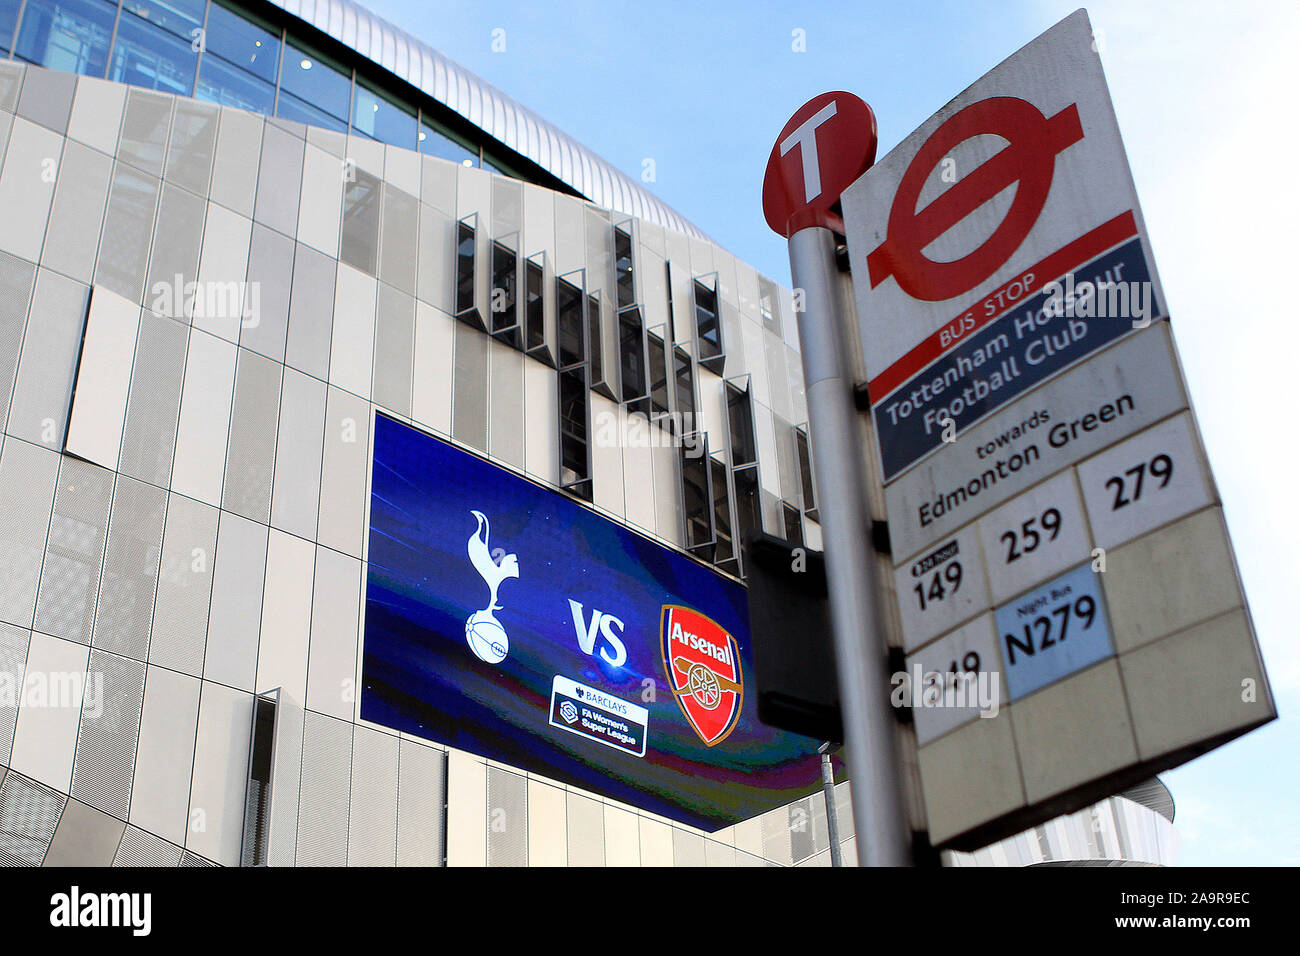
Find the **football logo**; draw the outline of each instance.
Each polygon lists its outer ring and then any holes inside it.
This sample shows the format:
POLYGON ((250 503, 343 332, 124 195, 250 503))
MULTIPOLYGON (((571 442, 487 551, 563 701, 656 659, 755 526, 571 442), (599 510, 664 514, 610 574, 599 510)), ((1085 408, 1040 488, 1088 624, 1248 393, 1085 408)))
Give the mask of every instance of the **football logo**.
POLYGON ((500 663, 508 654, 509 646, 507 634, 493 612, 503 609, 497 602, 497 591, 506 578, 520 578, 516 554, 505 554, 498 559, 489 550, 489 521, 482 512, 471 511, 478 523, 475 533, 468 540, 467 549, 470 562, 489 587, 489 601, 485 608, 474 613, 466 620, 465 631, 467 643, 476 656, 488 663, 500 663))
POLYGON ((666 673, 674 696, 691 726, 709 747, 721 742, 734 728, 740 715, 743 701, 743 677, 740 669, 738 647, 734 638, 713 620, 693 609, 674 605, 663 605, 661 613, 661 648, 666 673))

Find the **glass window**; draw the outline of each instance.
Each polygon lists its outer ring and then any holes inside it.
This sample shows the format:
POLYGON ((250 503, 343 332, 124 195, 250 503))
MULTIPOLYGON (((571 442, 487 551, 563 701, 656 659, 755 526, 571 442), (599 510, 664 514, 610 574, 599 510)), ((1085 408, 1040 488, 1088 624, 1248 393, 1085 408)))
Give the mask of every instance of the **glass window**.
POLYGON ((472 312, 475 308, 475 259, 476 229, 467 222, 463 220, 458 223, 457 232, 457 269, 456 314, 460 315, 472 312))
POLYGON ((734 570, 735 566, 731 535, 732 527, 726 465, 714 459, 710 459, 712 478, 715 547, 713 561, 726 570, 734 570))
POLYGON ((593 292, 587 295, 586 309, 588 332, 588 353, 587 358, 591 371, 592 388, 607 386, 605 378, 601 332, 601 314, 600 297, 598 292, 593 292))
POLYGON ((313 126, 346 133, 347 126, 342 120, 321 111, 286 92, 282 89, 277 100, 275 114, 280 117, 313 126))
POLYGON ((273 84, 276 79, 281 45, 279 32, 260 22, 251 22, 251 14, 237 14, 214 2, 209 10, 205 34, 205 53, 218 55, 227 61, 273 84))
POLYGON ((695 410, 693 372, 691 358, 683 348, 674 346, 674 366, 675 394, 678 418, 684 431, 694 431, 694 416, 695 410))
POLYGON ((196 31, 202 27, 206 0, 166 0, 162 2, 155 0, 124 0, 123 9, 160 28, 191 42, 196 39, 196 31))
POLYGON ((803 508, 813 521, 818 521, 814 483, 811 468, 811 463, 808 434, 804 427, 795 428, 795 439, 803 500, 803 508))
POLYGON ((617 308, 622 309, 635 304, 635 296, 631 236, 622 229, 615 229, 615 271, 617 279, 617 308))
POLYGON ((581 289, 566 280, 561 279, 556 281, 557 309, 557 320, 560 368, 564 369, 584 363, 586 351, 581 289))
POLYGON ((494 241, 492 255, 492 286, 490 296, 490 309, 492 313, 491 332, 517 348, 521 346, 517 305, 518 258, 515 252, 501 243, 494 241))
POLYGON ((208 55, 204 57, 200 67, 195 96, 201 100, 269 115, 274 111, 275 98, 273 86, 227 64, 218 57, 208 55))
POLYGON ((479 163, 478 154, 427 123, 420 122, 418 137, 419 151, 424 154, 470 166, 478 167, 479 163))
POLYGON ((281 70, 281 88, 318 110, 339 118, 347 118, 351 96, 351 71, 328 61, 304 45, 291 40, 287 45, 281 70))
POLYGON ((108 50, 116 13, 116 6, 99 0, 28 0, 14 51, 18 57, 45 67, 89 76, 104 77, 108 50))
POLYGON ((591 500, 590 459, 588 443, 588 391, 583 369, 579 367, 561 373, 558 377, 560 426, 561 486, 586 500, 591 500))
POLYGON ((782 509, 784 525, 784 533, 786 540, 798 546, 802 546, 803 542, 802 525, 799 509, 786 502, 782 502, 782 509))
POLYGON ((651 403, 652 419, 670 413, 665 345, 661 337, 653 333, 647 333, 649 393, 651 403))
POLYGON ((12 48, 13 37, 17 22, 19 8, 21 0, 0 0, 0 55, 7 54, 12 48))
POLYGON ((641 322, 638 309, 626 309, 618 315, 619 331, 620 379, 623 403, 637 402, 647 396, 647 381, 645 361, 645 349, 641 322))
POLYGON ((124 13, 120 19, 108 79, 120 82, 188 97, 193 92, 198 55, 191 42, 176 37, 144 22, 134 15, 124 13))
POLYGON ((702 434, 696 433, 697 444, 683 443, 681 453, 681 470, 683 482, 683 510, 686 521, 686 547, 691 553, 711 552, 713 541, 712 512, 712 491, 710 487, 709 459, 707 455, 707 438, 702 434))
POLYGON ((716 291, 697 280, 693 283, 700 362, 707 368, 711 367, 709 361, 722 355, 721 325, 716 291))
POLYGON ((756 444, 749 388, 742 389, 728 381, 726 389, 729 419, 729 431, 731 446, 731 457, 733 467, 750 464, 756 461, 756 444))
POLYGON ((526 265, 526 302, 525 311, 526 333, 526 347, 530 353, 534 352, 545 347, 544 274, 544 269, 541 263, 530 259, 526 265))
POLYGON ((355 168, 352 178, 345 185, 344 194, 340 257, 343 261, 372 276, 376 275, 378 251, 381 197, 380 180, 368 173, 355 168))
POLYGON ((746 548, 751 534, 762 531, 759 485, 756 465, 733 470, 733 480, 735 495, 736 540, 742 553, 747 556, 746 548))
POLYGON ((352 123, 354 129, 375 140, 408 149, 414 149, 417 142, 417 123, 413 109, 393 102, 377 91, 359 82, 355 92, 352 123))

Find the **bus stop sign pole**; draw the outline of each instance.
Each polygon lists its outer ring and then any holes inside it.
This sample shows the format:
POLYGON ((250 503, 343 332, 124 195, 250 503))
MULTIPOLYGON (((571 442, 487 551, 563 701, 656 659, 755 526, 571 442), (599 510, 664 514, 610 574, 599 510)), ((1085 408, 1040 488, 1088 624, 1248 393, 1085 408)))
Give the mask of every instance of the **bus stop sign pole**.
POLYGON ((797 111, 780 133, 769 159, 762 194, 767 224, 788 240, 818 500, 824 545, 829 600, 859 863, 868 866, 903 866, 912 864, 910 831, 902 791, 902 778, 890 702, 886 646, 880 628, 881 596, 876 584, 858 416, 848 362, 851 330, 841 304, 835 254, 836 232, 843 233, 843 223, 833 209, 842 191, 874 163, 877 136, 874 114, 863 100, 842 91, 816 96, 797 111))

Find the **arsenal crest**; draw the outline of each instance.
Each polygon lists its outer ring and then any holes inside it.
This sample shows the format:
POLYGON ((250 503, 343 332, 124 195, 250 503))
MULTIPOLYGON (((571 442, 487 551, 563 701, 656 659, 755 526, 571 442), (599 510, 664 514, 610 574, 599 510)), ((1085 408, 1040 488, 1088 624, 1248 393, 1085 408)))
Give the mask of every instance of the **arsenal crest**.
POLYGON ((734 638, 713 620, 693 609, 674 605, 663 605, 661 613, 661 647, 666 672, 672 692, 688 721, 706 745, 712 746, 725 738, 735 726, 741 712, 743 696, 743 680, 740 668, 738 647, 734 638))

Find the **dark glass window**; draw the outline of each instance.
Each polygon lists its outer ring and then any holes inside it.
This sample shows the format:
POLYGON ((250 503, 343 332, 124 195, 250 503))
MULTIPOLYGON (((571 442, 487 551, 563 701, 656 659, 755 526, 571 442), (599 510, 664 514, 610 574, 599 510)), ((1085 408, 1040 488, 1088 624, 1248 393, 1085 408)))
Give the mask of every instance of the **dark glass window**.
POLYGON ((491 331, 516 347, 520 347, 517 286, 518 282, 518 258, 515 252, 502 243, 494 242, 492 256, 492 286, 490 295, 491 331))
POLYGON ((697 337, 699 344, 698 355, 702 365, 713 370, 713 360, 721 358, 723 353, 721 325, 716 291, 697 280, 693 283, 694 291, 697 337))
POLYGON ((275 96, 274 87, 226 63, 218 57, 208 55, 203 58, 200 67, 195 96, 201 100, 270 115, 273 111, 275 96))
POLYGON ((787 540, 797 545, 802 545, 804 542, 802 530, 802 524, 799 509, 783 501, 782 508, 784 523, 784 535, 787 540))
POLYGON ((669 413, 670 409, 665 345, 661 337, 653 333, 647 333, 647 350, 650 406, 652 419, 669 413))
POLYGON ((815 490, 811 468, 811 462, 809 448, 809 441, 807 432, 803 427, 795 429, 795 440, 803 498, 803 509, 814 521, 818 520, 816 503, 815 490))
POLYGON ((559 374, 560 449, 561 486, 586 500, 592 500, 588 438, 588 391, 584 370, 579 366, 559 374))
POLYGON ((728 381, 726 388, 729 422, 729 431, 731 446, 731 459, 733 467, 754 463, 756 459, 756 447, 750 391, 747 387, 743 389, 728 381))
POLYGON ((694 430, 695 402, 692 362, 688 352, 680 346, 674 346, 674 371, 676 410, 683 431, 688 432, 694 430))
POLYGON ((14 32, 16 27, 21 0, 0 0, 0 55, 8 54, 13 45, 14 32))
POLYGON ((122 7, 124 11, 132 13, 144 20, 190 42, 197 37, 196 31, 203 27, 205 0, 129 0, 124 0, 122 7))
POLYGON ((205 32, 205 56, 214 55, 272 84, 277 79, 281 44, 280 33, 264 21, 254 20, 252 14, 234 12, 214 2, 209 10, 205 32))
POLYGON ((465 220, 458 222, 457 235, 457 268, 456 311, 458 316, 474 311, 476 307, 475 294, 475 261, 476 229, 465 220))
POLYGON ((154 90, 188 97, 193 91, 198 58, 193 42, 179 38, 147 23, 132 14, 122 13, 114 42, 108 79, 154 90))
POLYGON ((335 65, 301 43, 290 40, 286 48, 281 69, 281 89, 319 110, 339 118, 348 117, 351 94, 351 71, 339 65, 335 65))
POLYGON ((637 309, 631 308, 620 312, 618 317, 620 336, 620 380, 623 403, 629 403, 644 399, 647 394, 647 381, 644 340, 641 320, 637 309))
POLYGON ((525 322, 526 326, 526 349, 531 352, 545 347, 544 271, 542 263, 530 260, 526 265, 525 276, 526 290, 525 322))
POLYGON ((557 322, 559 342, 559 367, 563 369, 584 363, 586 357, 583 306, 583 298, 581 290, 566 280, 560 279, 556 282, 557 296, 557 322))
POLYGON ((109 44, 116 15, 116 5, 97 0, 27 0, 14 52, 18 57, 44 67, 101 78, 105 75, 109 44))
POLYGON ((713 538, 712 515, 712 496, 707 441, 698 434, 699 444, 692 447, 691 443, 682 442, 681 465, 683 480, 683 507, 686 523, 686 547, 691 553, 710 558, 712 552, 713 538))
POLYGON ((346 133, 347 126, 342 120, 319 110, 286 92, 282 89, 279 94, 275 114, 280 117, 309 125, 346 133))
POLYGON ((478 152, 451 138, 448 134, 436 129, 427 122, 420 122, 418 140, 419 152, 469 166, 479 166, 478 152))
POLYGON ((726 464, 713 459, 709 459, 712 476, 715 545, 713 562, 726 570, 734 571, 736 564, 732 540, 732 526, 726 464))
POLYGON ((751 534, 762 530, 760 499, 757 465, 732 470, 735 495, 736 540, 742 555, 751 534))
POLYGON ((417 144, 417 122, 414 109, 395 102, 363 82, 358 82, 355 90, 352 125, 355 130, 375 140, 408 149, 414 149, 417 144))
POLYGON ((266 865, 269 839, 271 781, 278 700, 274 692, 256 697, 253 709, 253 728, 248 771, 241 866, 254 867, 266 865))
POLYGON ((617 288, 617 308, 621 309, 635 305, 635 293, 631 235, 622 229, 615 229, 615 268, 617 288))

